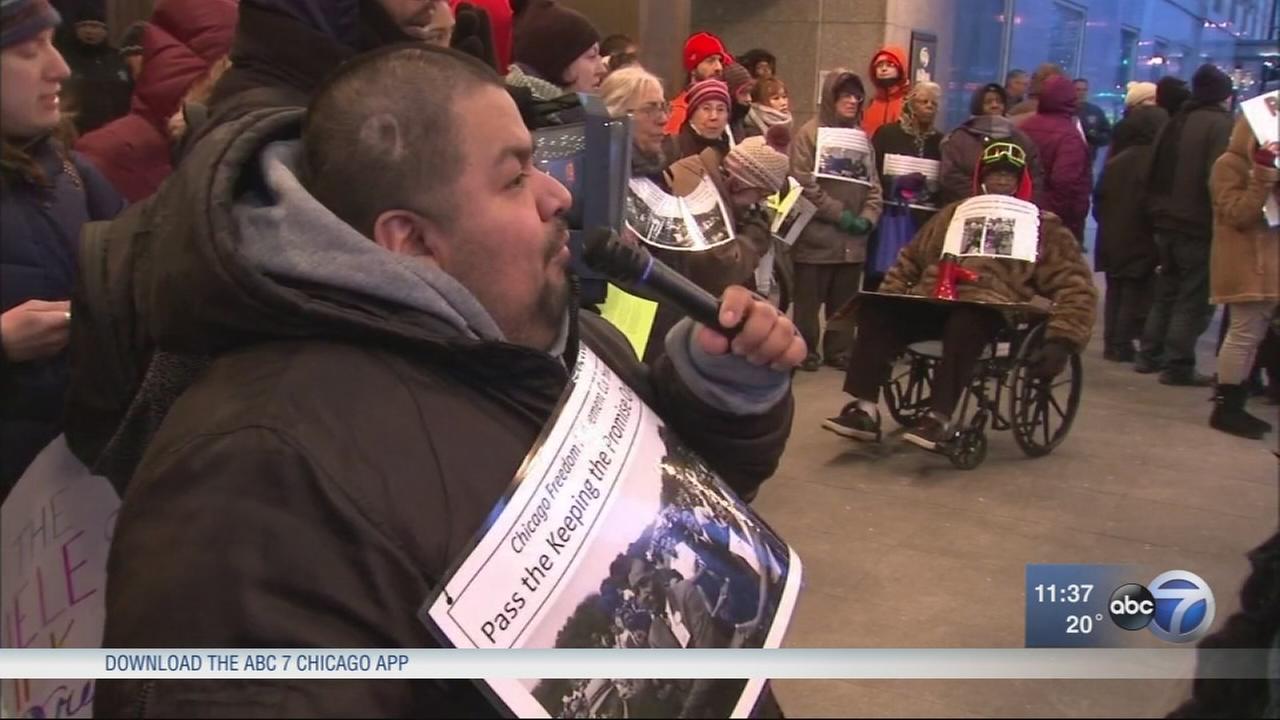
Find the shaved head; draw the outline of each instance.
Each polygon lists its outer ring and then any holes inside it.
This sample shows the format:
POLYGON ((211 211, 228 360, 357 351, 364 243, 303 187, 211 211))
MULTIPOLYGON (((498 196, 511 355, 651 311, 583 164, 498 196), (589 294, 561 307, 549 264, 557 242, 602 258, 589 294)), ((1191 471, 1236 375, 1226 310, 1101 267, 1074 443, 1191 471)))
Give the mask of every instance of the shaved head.
POLYGON ((410 209, 446 227, 453 222, 457 203, 450 190, 463 171, 463 158, 458 139, 459 118, 455 110, 460 101, 486 87, 504 87, 495 72, 477 61, 454 51, 422 46, 400 46, 370 53, 343 67, 318 90, 309 108, 303 130, 304 158, 303 184, 316 199, 357 230, 371 237, 375 220, 386 210, 410 209))

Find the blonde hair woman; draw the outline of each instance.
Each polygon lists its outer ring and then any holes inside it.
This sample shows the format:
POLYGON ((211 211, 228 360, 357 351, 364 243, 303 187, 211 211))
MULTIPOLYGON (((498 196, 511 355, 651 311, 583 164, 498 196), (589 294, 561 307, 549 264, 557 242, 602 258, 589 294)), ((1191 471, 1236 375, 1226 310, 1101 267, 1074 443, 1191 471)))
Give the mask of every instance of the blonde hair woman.
POLYGON ((600 95, 611 115, 617 117, 632 114, 633 152, 633 170, 650 170, 632 173, 644 175, 660 173, 665 167, 661 156, 665 125, 669 118, 670 107, 665 98, 662 81, 639 65, 625 67, 612 73, 604 79, 599 90, 600 95))

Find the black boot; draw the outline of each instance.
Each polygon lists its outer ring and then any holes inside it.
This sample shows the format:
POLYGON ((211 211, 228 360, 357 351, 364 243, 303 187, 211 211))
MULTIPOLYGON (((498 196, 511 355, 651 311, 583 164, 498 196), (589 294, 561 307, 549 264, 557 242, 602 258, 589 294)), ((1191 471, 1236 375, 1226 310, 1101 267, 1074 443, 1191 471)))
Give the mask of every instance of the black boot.
POLYGON ((1227 385, 1219 384, 1214 399, 1215 406, 1211 415, 1209 424, 1213 428, 1234 435, 1251 439, 1261 439, 1271 428, 1269 424, 1249 414, 1244 408, 1247 393, 1242 385, 1227 385))

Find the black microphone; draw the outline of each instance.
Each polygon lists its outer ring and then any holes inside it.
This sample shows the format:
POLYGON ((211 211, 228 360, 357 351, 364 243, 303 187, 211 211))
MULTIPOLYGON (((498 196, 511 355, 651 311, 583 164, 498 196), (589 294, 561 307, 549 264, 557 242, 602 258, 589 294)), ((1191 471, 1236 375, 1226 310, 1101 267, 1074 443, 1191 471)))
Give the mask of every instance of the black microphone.
POLYGON ((645 249, 620 242, 612 230, 598 226, 588 233, 584 241, 583 259, 590 268, 604 275, 611 281, 631 293, 676 307, 693 319, 731 339, 739 332, 740 326, 725 328, 719 322, 720 303, 711 294, 654 257, 645 249))

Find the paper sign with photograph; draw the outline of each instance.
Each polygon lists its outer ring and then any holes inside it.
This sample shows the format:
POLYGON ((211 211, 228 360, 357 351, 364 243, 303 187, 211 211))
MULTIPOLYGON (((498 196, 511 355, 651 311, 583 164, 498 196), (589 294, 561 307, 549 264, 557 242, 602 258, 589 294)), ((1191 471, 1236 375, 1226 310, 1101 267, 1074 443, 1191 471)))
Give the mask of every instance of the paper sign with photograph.
MULTIPOLYGON (((1274 142, 1280 142, 1280 89, 1254 98, 1242 104, 1241 108, 1257 140, 1263 145, 1274 142)), ((1273 192, 1264 203, 1264 214, 1270 227, 1280 226, 1280 204, 1273 192)))
POLYGON ((941 189, 940 178, 940 161, 897 154, 886 154, 884 158, 884 187, 886 195, 890 200, 903 202, 912 208, 930 211, 936 211, 939 207, 941 189), (902 179, 914 175, 922 176, 922 183, 901 183, 902 179), (894 195, 894 188, 898 188, 897 195, 894 195))
MULTIPOLYGON (((447 575, 442 587, 423 606, 423 621, 449 645, 464 648, 779 648, 795 605, 803 569, 797 555, 595 355, 583 348, 571 388, 548 427, 526 459, 512 487, 461 562, 447 575)), ((763 680, 485 680, 487 691, 517 717, 746 717, 763 691, 763 680)))
POLYGON ((771 229, 773 236, 788 246, 792 246, 816 213, 816 205, 803 197, 803 189, 794 178, 789 178, 789 192, 785 195, 776 195, 770 203, 770 208, 774 213, 771 229))
POLYGON ((868 185, 872 185, 871 176, 876 170, 872 149, 866 134, 861 129, 833 128, 823 127, 818 129, 817 147, 815 162, 815 177, 825 178, 868 185))
MULTIPOLYGON (((7 497, 0 512, 3 547, 0 557, 0 598, 4 602, 2 648, 101 648, 105 614, 104 598, 108 552, 120 500, 107 479, 92 474, 70 451, 61 435, 38 455, 7 497)), ((93 679, 19 679, 0 679, 3 717, 92 718, 93 679)))
POLYGON ((710 179, 706 177, 692 193, 684 197, 677 197, 669 194, 651 180, 644 178, 630 180, 624 215, 626 228, 644 243, 664 249, 684 251, 702 251, 731 242, 735 237, 729 217, 722 198, 710 179))
POLYGON ((1280 90, 1276 90, 1251 99, 1241 104, 1241 109, 1260 144, 1264 144, 1280 141, 1280 90))
POLYGON ((1002 195, 982 195, 969 199, 958 206, 948 228, 944 243, 943 254, 951 254, 962 257, 983 256, 1035 262, 1038 254, 1040 211, 1033 203, 1002 195))

